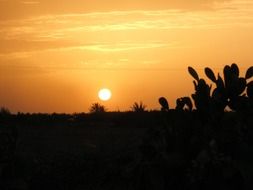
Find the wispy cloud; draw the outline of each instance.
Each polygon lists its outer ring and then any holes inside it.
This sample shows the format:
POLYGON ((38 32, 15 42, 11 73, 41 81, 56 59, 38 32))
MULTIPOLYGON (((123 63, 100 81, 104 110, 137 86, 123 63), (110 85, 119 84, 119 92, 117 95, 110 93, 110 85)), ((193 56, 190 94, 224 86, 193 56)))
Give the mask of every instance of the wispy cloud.
MULTIPOLYGON (((152 11, 148 10, 115 11, 105 12, 100 12, 48 15, 25 19, 6 21, 0 21, 0 40, 3 51, 1 52, 0 57, 5 58, 26 58, 42 52, 65 52, 78 50, 83 51, 87 51, 109 53, 136 51, 141 51, 146 49, 159 50, 163 48, 177 48, 181 45, 180 40, 180 36, 172 40, 165 36, 169 33, 185 32, 196 29, 200 30, 217 29, 232 29, 238 27, 253 27, 253 1, 243 1, 233 0, 223 2, 215 3, 212 10, 201 11, 163 10, 156 10, 152 11), (12 43, 12 45, 5 46, 7 42, 12 43)), ((40 1, 20 1, 26 4, 36 4, 40 1)))
MULTIPOLYGON (((247 1, 232 1, 230 2, 215 4, 215 11, 200 11, 188 12, 177 10, 169 10, 147 11, 140 10, 138 11, 123 11, 101 12, 77 14, 48 15, 29 19, 12 21, 10 22, 0 22, 0 30, 1 38, 8 39, 15 39, 15 38, 28 40, 37 40, 74 39, 88 33, 121 31, 142 30, 160 30, 183 29, 207 29, 222 28, 235 27, 235 25, 246 27, 253 24, 253 2, 247 1)), ((25 3, 39 3, 36 1, 28 1, 25 3)))
POLYGON ((44 53, 55 52, 66 52, 78 50, 87 51, 103 52, 107 53, 114 52, 118 52, 135 50, 148 49, 152 49, 165 47, 168 48, 174 48, 179 45, 176 43, 153 42, 137 43, 127 42, 124 42, 120 43, 116 43, 112 44, 108 43, 99 43, 87 44, 76 46, 69 46, 61 47, 49 48, 37 50, 24 51, 4 53, 0 53, 0 58, 11 59, 23 58, 27 58, 37 54, 40 52, 44 53))
POLYGON ((30 5, 39 4, 41 2, 37 1, 21 1, 22 4, 30 5))
POLYGON ((110 52, 126 51, 131 50, 146 49, 159 48, 163 47, 167 47, 173 44, 158 42, 152 42, 150 43, 128 43, 114 44, 110 45, 106 44, 90 45, 86 46, 72 47, 71 49, 89 50, 95 51, 110 52))

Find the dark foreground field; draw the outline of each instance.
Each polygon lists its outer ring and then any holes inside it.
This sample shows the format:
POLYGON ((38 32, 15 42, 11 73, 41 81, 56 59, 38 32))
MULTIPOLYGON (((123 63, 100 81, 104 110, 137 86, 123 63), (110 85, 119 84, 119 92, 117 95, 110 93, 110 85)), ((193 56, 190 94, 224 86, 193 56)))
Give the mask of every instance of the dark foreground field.
POLYGON ((108 189, 151 190, 184 189, 188 190, 199 189, 252 189, 253 173, 253 115, 241 115, 234 113, 226 113, 220 117, 201 118, 196 112, 180 112, 172 110, 168 112, 118 113, 62 115, 58 114, 49 115, 43 114, 29 114, 7 115, 0 117, 0 149, 0 189, 40 189, 103 190, 108 189))

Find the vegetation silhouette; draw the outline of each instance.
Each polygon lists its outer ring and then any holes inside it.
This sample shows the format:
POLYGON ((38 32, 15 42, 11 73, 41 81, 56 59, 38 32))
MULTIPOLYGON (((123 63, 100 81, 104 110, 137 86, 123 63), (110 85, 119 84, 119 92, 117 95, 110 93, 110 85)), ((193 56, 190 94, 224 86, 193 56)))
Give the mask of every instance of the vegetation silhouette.
POLYGON ((253 84, 251 80, 253 76, 253 67, 248 68, 244 77, 241 77, 239 67, 234 63, 223 68, 223 76, 214 74, 213 70, 207 67, 204 70, 210 84, 205 79, 201 78, 194 68, 188 67, 189 74, 193 77, 194 91, 191 97, 181 97, 176 100, 176 109, 171 109, 165 97, 159 97, 158 102, 161 106, 161 111, 148 111, 142 102, 134 103, 130 112, 109 112, 101 103, 92 103, 88 113, 63 114, 21 113, 13 114, 5 109, 0 111, 0 189, 80 189, 101 190, 105 189, 156 190, 178 189, 187 190, 217 189, 248 190, 253 188, 252 176, 253 172, 253 84), (226 113, 225 108, 229 107, 232 111, 226 113))
POLYGON ((253 76, 253 66, 247 69, 245 77, 240 77, 239 74, 240 73, 237 64, 234 63, 230 65, 232 66, 226 65, 223 70, 223 80, 219 73, 217 78, 214 73, 210 68, 206 67, 205 72, 206 76, 214 83, 215 83, 216 87, 211 94, 212 85, 208 85, 204 79, 200 78, 197 73, 192 67, 188 67, 188 71, 195 80, 193 81, 195 89, 195 93, 191 95, 198 111, 203 112, 207 112, 207 114, 214 112, 224 112, 225 107, 227 106, 231 109, 235 111, 239 111, 248 110, 252 109, 253 82, 248 80, 253 76))
POLYGON ((192 111, 193 107, 191 99, 188 97, 180 97, 182 98, 178 98, 176 101, 176 110, 183 110, 192 111))
POLYGON ((11 113, 9 109, 5 107, 1 107, 0 110, 0 115, 3 116, 10 115, 11 113))
POLYGON ((148 133, 145 141, 143 142, 142 149, 143 161, 148 162, 151 169, 147 169, 147 165, 142 165, 142 171, 146 170, 141 174, 146 176, 145 183, 152 184, 156 175, 162 175, 162 179, 167 178, 167 180, 160 181, 160 185, 156 184, 155 186, 161 189, 249 189, 253 185, 248 178, 253 169, 246 169, 242 166, 249 162, 247 157, 253 157, 253 150, 252 135, 253 114, 252 93, 252 81, 248 81, 253 75, 253 67, 248 68, 244 77, 239 77, 239 69, 236 63, 224 66, 223 73, 223 79, 218 73, 217 78, 210 68, 205 68, 205 74, 216 86, 215 90, 204 79, 200 78, 197 72, 192 67, 188 67, 188 72, 194 79, 193 83, 196 91, 191 95, 197 110, 192 110, 193 106, 190 97, 177 98, 177 102, 176 110, 169 110, 165 109, 167 100, 164 98, 159 98, 159 102, 162 106, 162 110, 167 110, 166 114, 162 114, 163 122, 161 127, 154 128, 148 133), (152 175, 150 172, 155 171, 152 166, 159 168, 161 162, 163 166, 168 167, 165 171, 160 169, 158 173, 152 175), (225 112, 225 107, 229 107, 233 112, 225 112), (183 181, 183 183, 178 182, 177 180, 183 181), (174 171, 173 174, 168 171, 174 171))
POLYGON ((102 113, 106 112, 106 110, 105 106, 102 105, 98 103, 93 103, 89 109, 89 112, 92 113, 102 113))
POLYGON ((158 100, 161 106, 161 110, 164 111, 168 111, 169 109, 169 105, 167 99, 164 97, 160 97, 159 100, 158 100))
POLYGON ((134 103, 131 108, 132 111, 137 112, 142 112, 146 111, 146 107, 148 107, 144 104, 143 103, 141 100, 139 103, 135 102, 134 103))

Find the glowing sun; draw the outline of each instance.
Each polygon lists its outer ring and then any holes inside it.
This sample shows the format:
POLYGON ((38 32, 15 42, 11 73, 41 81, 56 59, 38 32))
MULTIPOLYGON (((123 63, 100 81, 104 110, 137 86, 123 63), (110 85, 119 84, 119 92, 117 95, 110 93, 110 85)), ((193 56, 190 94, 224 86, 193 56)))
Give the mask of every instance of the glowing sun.
POLYGON ((100 89, 98 93, 98 96, 100 100, 106 101, 110 99, 111 97, 111 91, 109 89, 105 88, 101 89, 100 89))

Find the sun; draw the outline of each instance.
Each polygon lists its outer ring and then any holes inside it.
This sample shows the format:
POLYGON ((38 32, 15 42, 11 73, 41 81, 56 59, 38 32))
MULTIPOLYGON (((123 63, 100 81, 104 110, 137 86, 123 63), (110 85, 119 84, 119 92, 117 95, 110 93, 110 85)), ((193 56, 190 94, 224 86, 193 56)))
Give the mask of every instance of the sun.
POLYGON ((106 88, 102 88, 104 89, 100 89, 98 93, 98 96, 100 100, 105 101, 109 100, 111 98, 111 94, 112 95, 110 90, 106 88))

